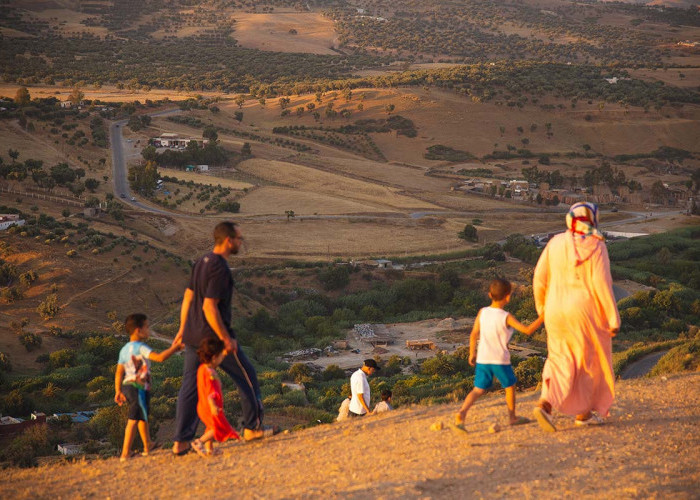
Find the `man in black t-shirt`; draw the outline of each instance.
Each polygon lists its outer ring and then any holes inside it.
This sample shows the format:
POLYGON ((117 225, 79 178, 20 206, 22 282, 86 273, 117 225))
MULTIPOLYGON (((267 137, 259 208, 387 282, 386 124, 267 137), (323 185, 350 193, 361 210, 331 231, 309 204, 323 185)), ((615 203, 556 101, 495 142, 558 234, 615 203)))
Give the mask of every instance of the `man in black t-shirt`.
POLYGON ((193 440, 199 421, 196 408, 198 399, 196 378, 199 361, 197 350, 202 339, 213 336, 219 337, 225 343, 227 354, 220 366, 236 382, 241 398, 244 428, 242 437, 246 440, 257 439, 266 435, 262 425, 263 411, 260 391, 256 373, 252 365, 240 349, 231 326, 231 304, 234 282, 226 259, 231 255, 237 254, 243 240, 239 226, 231 222, 221 222, 214 229, 214 250, 200 258, 194 265, 188 286, 184 294, 180 317, 180 329, 177 335, 185 343, 183 378, 177 401, 176 418, 176 427, 173 450, 176 455, 188 451, 188 443, 193 440))

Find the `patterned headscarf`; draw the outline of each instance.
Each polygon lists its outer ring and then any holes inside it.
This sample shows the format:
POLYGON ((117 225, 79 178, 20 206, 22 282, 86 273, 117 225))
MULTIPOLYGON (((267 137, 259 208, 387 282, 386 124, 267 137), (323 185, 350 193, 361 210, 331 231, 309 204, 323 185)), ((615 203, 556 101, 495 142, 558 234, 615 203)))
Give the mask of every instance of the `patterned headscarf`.
POLYGON ((579 202, 572 205, 566 217, 567 228, 575 235, 579 235, 583 238, 591 236, 604 241, 604 236, 598 229, 598 208, 595 204, 587 202, 579 202))
POLYGON ((598 229, 598 209, 597 205, 587 202, 579 202, 572 205, 566 217, 566 221, 568 230, 567 233, 571 235, 574 251, 576 255, 576 266, 580 265, 591 257, 596 248, 596 245, 587 244, 591 236, 593 239, 604 240, 604 236, 598 229))

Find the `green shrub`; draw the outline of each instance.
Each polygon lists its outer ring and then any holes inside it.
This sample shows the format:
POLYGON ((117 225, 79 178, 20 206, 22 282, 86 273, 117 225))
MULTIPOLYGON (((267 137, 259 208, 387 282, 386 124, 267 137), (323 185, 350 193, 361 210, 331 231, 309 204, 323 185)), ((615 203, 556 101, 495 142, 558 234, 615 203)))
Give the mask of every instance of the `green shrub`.
POLYGON ((700 340, 692 340, 692 341, 684 343, 673 348, 661 358, 654 368, 651 370, 650 375, 655 376, 665 374, 679 373, 685 371, 697 371, 700 367, 700 340))
POLYGON ((66 368, 59 368, 55 370, 46 377, 47 381, 52 382, 61 387, 67 389, 73 388, 86 381, 92 376, 92 367, 87 365, 79 365, 66 368))
POLYGON ((13 389, 3 400, 3 414, 12 416, 21 417, 28 415, 33 410, 33 403, 29 398, 25 397, 19 389, 13 389))
POLYGON ((42 319, 47 320, 52 318, 56 316, 59 312, 60 308, 58 304, 58 296, 54 293, 47 296, 44 301, 41 302, 37 308, 37 312, 38 312, 42 319))
POLYGON ((544 361, 538 356, 532 356, 517 364, 514 369, 517 380, 517 385, 519 389, 533 387, 540 383, 542 379, 542 372, 544 365, 544 361))
POLYGON ((0 352, 0 372, 8 372, 12 371, 12 367, 11 362, 8 355, 2 352, 0 352))
POLYGON ((291 378, 297 383, 306 383, 310 381, 312 373, 310 367, 303 363, 294 363, 290 368, 288 372, 290 378, 291 378))
POLYGON ((76 352, 72 349, 67 348, 56 351, 49 354, 49 359, 50 367, 53 369, 66 367, 70 367, 75 365, 76 352))
POLYGON ((325 290, 335 290, 343 288, 349 284, 350 278, 349 280, 350 271, 348 266, 332 266, 325 268, 319 272, 319 279, 325 290))
POLYGON ((15 466, 24 468, 33 467, 37 465, 36 457, 51 453, 51 444, 47 438, 47 425, 36 425, 27 429, 19 436, 12 440, 8 446, 2 452, 2 458, 15 466))
POLYGON ((25 347, 28 352, 30 352, 40 347, 42 343, 42 339, 39 335, 32 333, 23 333, 19 338, 20 343, 25 347))
POLYGON ((322 373, 322 380, 326 381, 338 379, 344 379, 346 376, 345 371, 335 364, 330 364, 326 368, 322 373))
POLYGON ((124 432, 127 420, 127 405, 118 406, 116 405, 112 405, 98 409, 96 415, 91 419, 90 424, 91 434, 99 439, 107 438, 112 445, 116 447, 121 447, 123 440, 124 432))

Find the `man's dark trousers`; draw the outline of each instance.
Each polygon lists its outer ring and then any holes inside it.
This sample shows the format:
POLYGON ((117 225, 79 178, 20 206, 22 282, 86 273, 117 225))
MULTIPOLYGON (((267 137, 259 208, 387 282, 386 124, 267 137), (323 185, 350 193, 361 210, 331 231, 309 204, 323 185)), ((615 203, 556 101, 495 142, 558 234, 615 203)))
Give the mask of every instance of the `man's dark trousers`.
MULTIPOLYGON (((237 386, 241 397, 243 424, 244 428, 255 430, 262 427, 263 410, 261 395, 254 368, 241 349, 239 348, 235 354, 229 353, 219 367, 230 376, 237 386)), ((196 408, 198 400, 197 383, 197 371, 200 364, 196 347, 186 346, 184 352, 184 366, 182 383, 178 394, 176 420, 176 431, 174 441, 182 442, 193 441, 199 421, 196 408)))

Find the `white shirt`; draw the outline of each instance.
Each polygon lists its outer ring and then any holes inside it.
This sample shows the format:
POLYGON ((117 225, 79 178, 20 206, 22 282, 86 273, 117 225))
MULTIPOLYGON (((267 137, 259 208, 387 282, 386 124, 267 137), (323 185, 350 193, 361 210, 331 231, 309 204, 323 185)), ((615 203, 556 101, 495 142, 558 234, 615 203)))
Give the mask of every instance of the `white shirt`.
POLYGON ((379 413, 391 411, 394 409, 385 401, 380 401, 375 407, 373 411, 373 413, 379 413))
POLYGON ((508 344, 513 334, 513 329, 507 326, 506 322, 509 313, 502 309, 488 306, 480 310, 480 332, 476 362, 480 364, 487 364, 506 365, 510 364, 510 354, 508 348, 508 344))
POLYGON ((361 415, 367 413, 360 401, 359 396, 361 393, 368 408, 370 403, 370 389, 366 374, 360 368, 357 371, 353 373, 350 379, 350 385, 352 397, 349 408, 351 412, 361 415))

